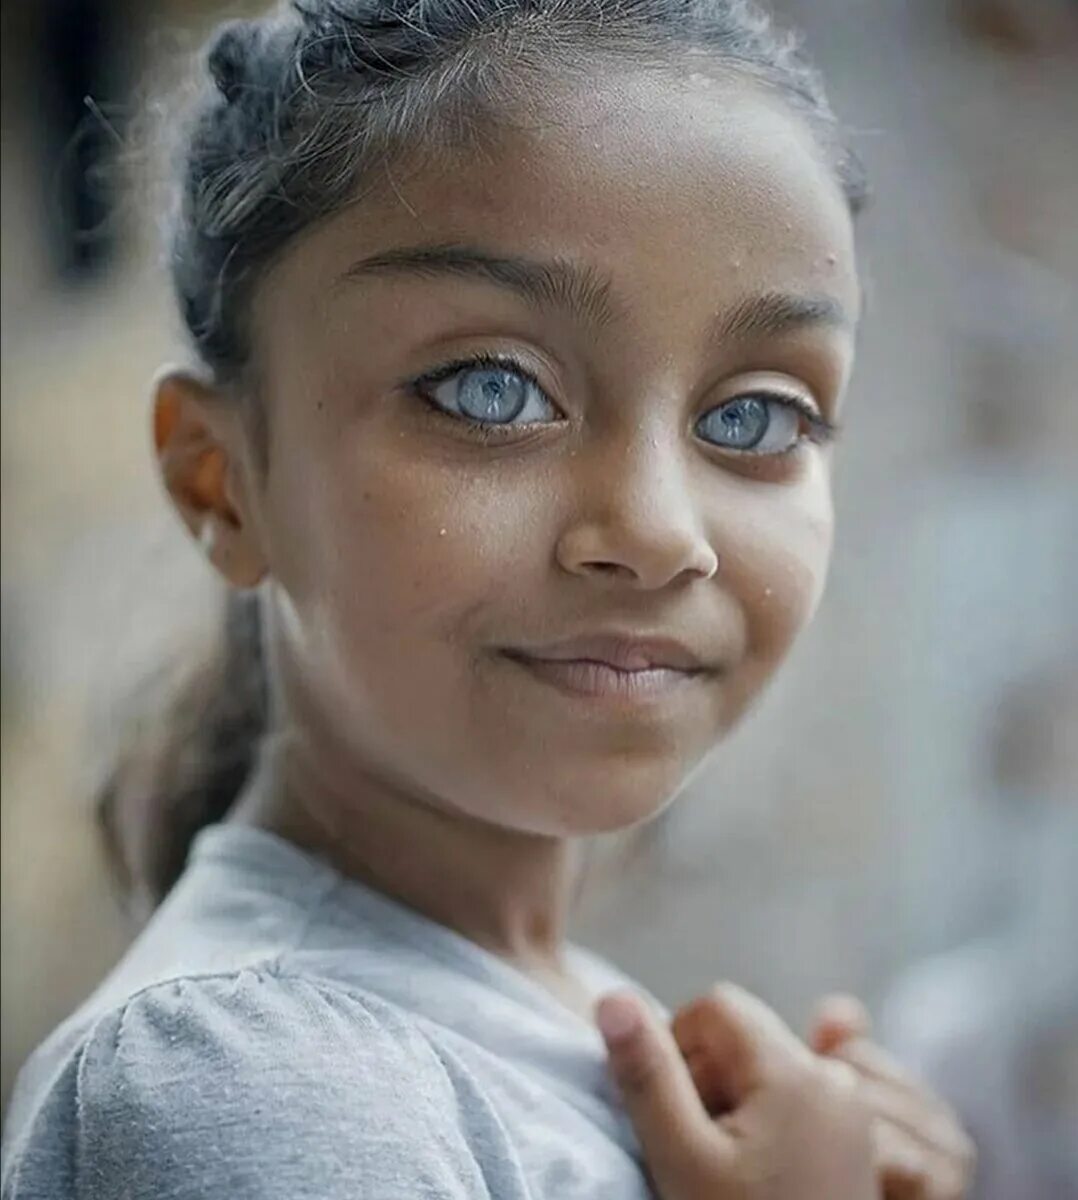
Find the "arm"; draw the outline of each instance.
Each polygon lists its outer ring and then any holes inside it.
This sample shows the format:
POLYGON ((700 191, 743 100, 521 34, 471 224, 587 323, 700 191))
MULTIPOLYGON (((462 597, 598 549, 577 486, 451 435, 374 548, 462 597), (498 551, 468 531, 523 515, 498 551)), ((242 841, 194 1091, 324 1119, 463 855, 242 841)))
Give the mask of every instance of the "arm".
POLYGON ((236 975, 168 983, 144 992, 98 1022, 58 1075, 7 1172, 3 1200, 72 1197, 82 1200, 191 1200, 211 1195, 253 1200, 490 1200, 483 1174, 458 1121, 455 1093, 429 1043, 390 1010, 306 980, 247 970, 236 975))

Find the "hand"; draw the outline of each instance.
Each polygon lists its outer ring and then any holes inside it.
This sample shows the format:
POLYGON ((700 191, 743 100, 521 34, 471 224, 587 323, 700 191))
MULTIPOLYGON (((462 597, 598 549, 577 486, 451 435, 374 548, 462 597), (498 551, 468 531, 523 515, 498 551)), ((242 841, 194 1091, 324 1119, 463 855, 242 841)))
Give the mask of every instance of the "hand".
POLYGON ((834 994, 819 1003, 809 1034, 809 1045, 818 1054, 848 1065, 857 1073, 862 1100, 874 1115, 877 1171, 885 1200, 959 1200, 967 1195, 974 1174, 975 1148, 952 1109, 906 1071, 891 1056, 869 1040, 872 1026, 866 1009, 853 997, 834 994))
POLYGON ((600 1000, 596 1015, 608 1049, 610 1067, 640 1141, 650 1175, 662 1200, 879 1200, 874 1164, 873 1119, 860 1096, 855 1068, 812 1052, 766 1005, 740 988, 724 984, 683 1010, 676 1025, 686 1041, 664 1025, 641 1000, 630 993, 615 993, 600 1000), (698 1069, 707 1072, 702 1092, 694 1079, 698 1069))

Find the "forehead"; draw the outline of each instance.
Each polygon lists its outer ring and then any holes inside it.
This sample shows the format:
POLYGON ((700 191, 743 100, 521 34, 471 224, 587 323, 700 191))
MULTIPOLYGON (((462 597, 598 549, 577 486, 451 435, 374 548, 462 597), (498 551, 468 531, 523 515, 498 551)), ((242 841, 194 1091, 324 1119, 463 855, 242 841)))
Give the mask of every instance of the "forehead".
POLYGON ((686 67, 683 73, 636 70, 605 73, 593 84, 557 82, 536 90, 467 148, 411 155, 366 181, 357 203, 306 238, 304 255, 287 254, 279 269, 300 289, 328 285, 356 259, 392 247, 431 243, 457 243, 539 258, 565 257, 594 268, 613 281, 617 294, 631 307, 647 296, 665 306, 673 298, 711 298, 715 311, 760 291, 829 294, 856 318, 858 294, 851 223, 842 194, 805 122, 780 98, 754 82, 686 67))

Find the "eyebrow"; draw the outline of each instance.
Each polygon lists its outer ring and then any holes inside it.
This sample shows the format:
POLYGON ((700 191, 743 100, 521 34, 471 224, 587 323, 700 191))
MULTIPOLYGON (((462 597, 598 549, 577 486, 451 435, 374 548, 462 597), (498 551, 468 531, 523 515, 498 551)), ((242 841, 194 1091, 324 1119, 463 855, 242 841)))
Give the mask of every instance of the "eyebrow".
POLYGON ((748 340, 754 337, 776 336, 813 326, 852 331, 855 325, 854 320, 834 297, 824 294, 793 294, 773 292, 748 297, 717 319, 713 332, 716 340, 748 340))
MULTIPOLYGON (((593 269, 559 258, 543 261, 492 253, 477 247, 454 244, 438 244, 389 249, 355 262, 339 278, 340 282, 381 275, 409 275, 423 279, 451 276, 479 279, 513 291, 537 308, 559 308, 597 329, 615 320, 620 310, 611 281, 593 269)), ((750 340, 755 337, 776 336, 814 325, 851 331, 856 323, 834 297, 823 294, 804 295, 772 292, 748 297, 718 317, 713 330, 715 340, 750 340)))
POLYGON ((484 280, 515 292, 536 308, 560 308, 593 327, 601 327, 611 322, 617 314, 611 283, 592 269, 558 258, 546 261, 497 254, 465 245, 443 244, 390 249, 360 260, 342 273, 341 280, 351 280, 370 275, 402 274, 423 278, 454 276, 484 280))

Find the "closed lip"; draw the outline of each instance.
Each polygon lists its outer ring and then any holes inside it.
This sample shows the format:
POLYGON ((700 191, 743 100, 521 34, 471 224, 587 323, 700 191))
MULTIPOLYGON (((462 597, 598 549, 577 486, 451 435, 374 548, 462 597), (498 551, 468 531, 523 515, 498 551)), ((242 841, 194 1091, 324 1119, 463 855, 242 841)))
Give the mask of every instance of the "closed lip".
POLYGON ((518 660, 556 662, 589 662, 602 664, 620 671, 631 672, 665 669, 693 674, 717 669, 682 641, 668 636, 645 636, 631 633, 609 632, 575 637, 537 646, 506 648, 503 653, 518 660))

